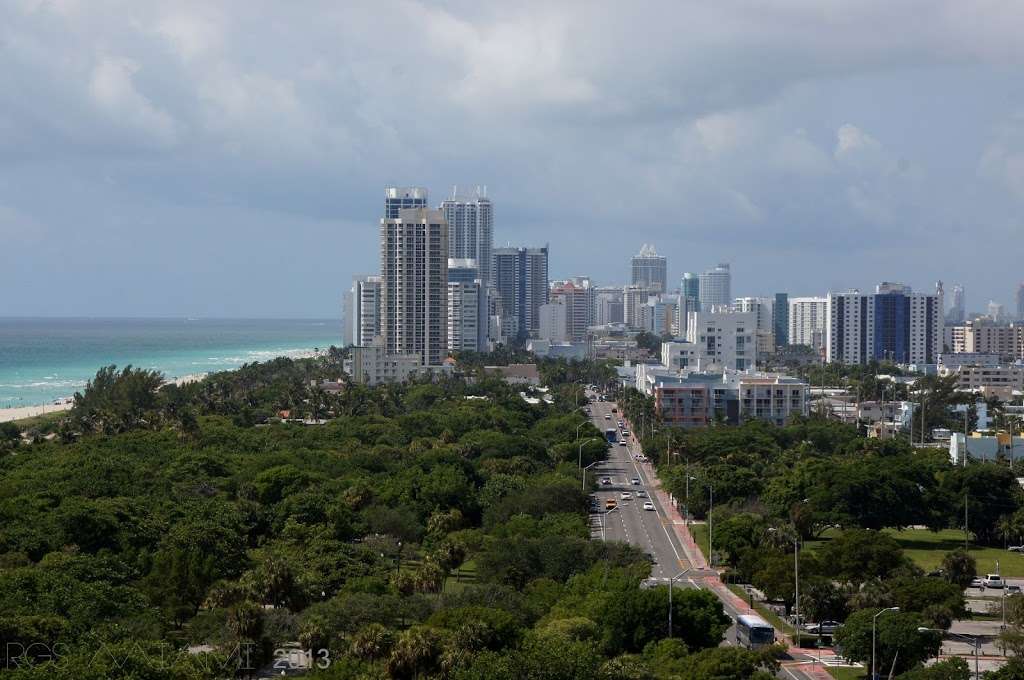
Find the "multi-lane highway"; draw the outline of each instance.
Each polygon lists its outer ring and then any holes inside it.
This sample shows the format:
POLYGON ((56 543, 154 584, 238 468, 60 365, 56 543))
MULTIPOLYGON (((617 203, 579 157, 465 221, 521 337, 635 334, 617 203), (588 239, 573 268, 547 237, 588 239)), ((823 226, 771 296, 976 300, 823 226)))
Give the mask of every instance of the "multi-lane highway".
MULTIPOLYGON (((598 482, 598 512, 591 516, 592 535, 597 538, 627 542, 640 547, 653 558, 652 578, 667 579, 676 575, 692 565, 671 525, 668 513, 654 492, 648 474, 634 457, 641 452, 631 436, 626 447, 616 443, 611 447, 607 461, 594 466, 589 472, 598 482), (617 502, 615 510, 606 513, 605 508, 608 498, 617 502), (644 510, 645 503, 654 509, 644 510), (623 499, 624 492, 632 497, 623 499)), ((611 412, 615 404, 595 401, 590 404, 592 422, 603 433, 606 429, 615 428, 617 433, 622 433, 617 424, 621 414, 611 412)))
MULTIPOLYGON (((678 526, 681 522, 678 512, 668 506, 667 496, 662 493, 652 467, 638 462, 643 452, 631 432, 623 446, 619 441, 611 446, 607 460, 590 467, 587 479, 597 481, 596 508, 590 518, 592 539, 627 542, 645 551, 653 559, 651 579, 664 583, 686 570, 686 574, 676 582, 678 586, 708 588, 721 600, 726 614, 733 618, 750 611, 742 601, 729 593, 718 580, 716 572, 707 568, 699 551, 681 537, 687 534, 678 526), (610 498, 617 504, 613 510, 605 510, 610 498)), ((618 424, 623 417, 616 404, 593 399, 588 406, 592 423, 603 433, 610 428, 616 429, 618 439, 622 441, 622 428, 618 424)), ((821 666, 815 667, 808 658, 797 654, 795 660, 783 664, 778 677, 790 680, 815 680, 831 677, 821 666)), ((727 632, 722 644, 731 644, 736 638, 731 627, 727 632)), ((623 422, 628 432, 629 423, 623 422)))

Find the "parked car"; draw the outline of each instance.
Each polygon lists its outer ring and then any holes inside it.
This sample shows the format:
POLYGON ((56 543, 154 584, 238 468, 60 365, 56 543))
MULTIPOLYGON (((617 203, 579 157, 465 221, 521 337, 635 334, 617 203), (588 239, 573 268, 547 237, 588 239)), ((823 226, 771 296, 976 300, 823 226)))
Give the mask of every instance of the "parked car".
POLYGON ((842 625, 841 622, 830 620, 826 620, 819 623, 811 623, 805 624, 804 629, 809 633, 815 634, 830 635, 834 634, 842 625))
POLYGON ((984 588, 984 584, 981 578, 974 577, 970 583, 970 587, 977 588, 984 588))
POLYGON ((987 574, 983 580, 984 587, 997 589, 1005 587, 1005 583, 999 574, 987 574))
POLYGON ((1018 594, 1022 592, 1022 589, 1020 585, 1012 584, 1007 584, 1005 590, 1006 594, 1010 595, 1013 594, 1018 594))
POLYGON ((1006 549, 1011 552, 1017 552, 1024 553, 1024 546, 1011 546, 1006 549))
POLYGON ((936 569, 931 571, 927 573, 927 576, 932 577, 942 577, 944 574, 944 570, 940 569, 936 569))

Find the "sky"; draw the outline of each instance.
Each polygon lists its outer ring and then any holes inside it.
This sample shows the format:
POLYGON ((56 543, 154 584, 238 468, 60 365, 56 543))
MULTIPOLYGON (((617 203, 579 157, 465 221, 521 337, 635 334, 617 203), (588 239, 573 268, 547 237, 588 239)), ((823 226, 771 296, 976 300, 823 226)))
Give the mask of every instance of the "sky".
POLYGON ((385 185, 425 185, 436 205, 456 186, 484 185, 495 206, 495 245, 550 245, 552 278, 587 274, 602 285, 627 281, 631 254, 650 242, 668 259, 670 279, 729 261, 735 295, 814 295, 895 280, 929 291, 937 280, 964 285, 971 311, 994 299, 1008 306, 1024 272, 1024 2, 831 0, 619 2, 224 1, 0 0, 0 316, 77 316, 337 317, 352 275, 378 270, 377 228, 385 185))

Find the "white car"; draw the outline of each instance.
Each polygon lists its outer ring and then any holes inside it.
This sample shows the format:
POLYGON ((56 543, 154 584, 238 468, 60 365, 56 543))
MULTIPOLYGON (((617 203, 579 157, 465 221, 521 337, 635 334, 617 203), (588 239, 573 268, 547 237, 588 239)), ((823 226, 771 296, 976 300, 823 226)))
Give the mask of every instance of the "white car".
POLYGON ((643 504, 643 509, 646 511, 654 511, 654 504, 649 501, 648 501, 643 504))
POLYGON ((985 587, 999 589, 1004 587, 1005 583, 999 574, 987 574, 982 581, 985 587))
POLYGON ((972 578, 971 582, 969 587, 978 588, 984 588, 984 584, 981 578, 972 578))
POLYGON ((632 494, 629 492, 622 492, 620 495, 621 500, 628 500, 632 499, 632 494))
POLYGON ((604 417, 605 420, 611 420, 611 416, 609 414, 605 414, 604 417))
POLYGON ((635 477, 631 479, 631 484, 637 486, 641 485, 641 482, 639 478, 635 477))

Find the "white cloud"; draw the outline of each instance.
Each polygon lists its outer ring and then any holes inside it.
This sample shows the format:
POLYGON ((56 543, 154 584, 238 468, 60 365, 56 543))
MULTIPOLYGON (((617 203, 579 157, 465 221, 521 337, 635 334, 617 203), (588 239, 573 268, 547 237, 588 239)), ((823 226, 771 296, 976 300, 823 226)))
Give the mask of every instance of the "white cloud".
POLYGON ((981 176, 1006 188, 1019 199, 1024 199, 1024 114, 1017 114, 999 128, 994 137, 984 150, 979 161, 978 171, 981 176))
POLYGON ((104 56, 99 59, 92 71, 89 86, 89 90, 94 102, 114 123, 133 128, 143 133, 155 145, 161 146, 174 144, 178 135, 177 124, 169 114, 155 106, 149 99, 136 90, 133 79, 141 67, 136 61, 121 57, 104 56))

